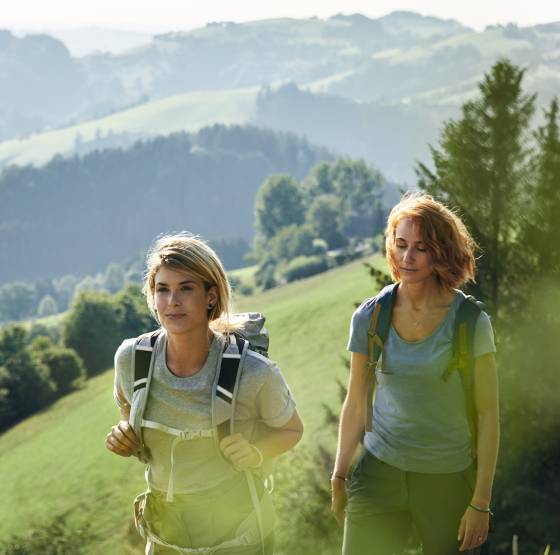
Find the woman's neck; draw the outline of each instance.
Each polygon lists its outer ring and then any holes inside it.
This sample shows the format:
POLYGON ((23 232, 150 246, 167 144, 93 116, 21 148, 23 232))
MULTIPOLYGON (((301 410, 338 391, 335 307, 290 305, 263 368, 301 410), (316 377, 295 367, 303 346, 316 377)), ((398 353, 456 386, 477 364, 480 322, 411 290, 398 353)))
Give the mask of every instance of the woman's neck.
POLYGON ((444 290, 435 277, 416 283, 400 283, 398 289, 397 300, 399 296, 406 302, 407 307, 416 311, 422 310, 428 306, 434 306, 441 303, 447 304, 448 298, 454 297, 455 292, 448 292, 444 290))
POLYGON ((166 360, 169 370, 175 375, 179 377, 188 377, 197 374, 204 366, 208 357, 213 338, 213 333, 211 329, 207 327, 182 334, 175 334, 167 333, 167 341, 166 360))

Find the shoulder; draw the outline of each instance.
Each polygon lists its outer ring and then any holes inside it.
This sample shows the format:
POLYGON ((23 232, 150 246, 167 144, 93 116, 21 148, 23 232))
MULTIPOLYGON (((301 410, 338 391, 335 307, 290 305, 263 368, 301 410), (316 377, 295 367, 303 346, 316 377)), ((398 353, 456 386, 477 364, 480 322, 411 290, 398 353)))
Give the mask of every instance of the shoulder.
POLYGON ((377 297, 373 297, 365 300, 355 311, 353 314, 352 319, 353 324, 358 322, 365 321, 369 321, 373 313, 377 299, 377 297))
POLYGON ((258 382, 264 383, 274 368, 277 368, 275 362, 260 354, 250 350, 248 350, 245 358, 242 377, 245 377, 246 381, 250 379, 255 386, 258 382))
POLYGON ((273 388, 277 387, 279 382, 285 383, 283 376, 275 362, 270 360, 264 356, 252 351, 248 351, 245 360, 241 380, 244 384, 244 387, 249 387, 256 395, 262 389, 265 384, 275 384, 273 388))
POLYGON ((130 338, 124 340, 117 350, 115 356, 115 362, 124 362, 127 358, 130 359, 136 338, 130 338))
POLYGON ((137 338, 131 338, 123 341, 123 342, 116 351, 114 359, 115 370, 117 374, 129 374, 132 370, 131 357, 135 342, 137 338))

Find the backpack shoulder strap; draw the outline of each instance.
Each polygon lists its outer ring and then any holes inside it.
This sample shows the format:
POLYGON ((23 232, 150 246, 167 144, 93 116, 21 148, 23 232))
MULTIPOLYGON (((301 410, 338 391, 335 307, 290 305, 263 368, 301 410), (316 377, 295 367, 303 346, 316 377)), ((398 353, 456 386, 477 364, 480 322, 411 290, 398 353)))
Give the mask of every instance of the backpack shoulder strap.
POLYGON ((152 366, 152 355, 156 343, 163 330, 159 329, 154 332, 147 333, 136 339, 132 353, 133 378, 132 389, 132 401, 129 422, 139 441, 139 450, 138 457, 141 462, 148 463, 143 444, 141 424, 146 405, 150 384, 150 373, 152 366))
POLYGON ((218 365, 213 392, 212 404, 213 422, 215 430, 215 443, 218 454, 223 457, 219 446, 222 439, 234 433, 234 415, 239 383, 248 346, 248 342, 241 335, 231 334, 225 343, 218 365))
POLYGON ((385 287, 375 299, 375 303, 369 330, 368 331, 368 368, 366 376, 367 395, 365 432, 372 432, 373 406, 373 400, 376 383, 376 367, 378 366, 382 373, 387 374, 385 363, 384 342, 387 336, 394 306, 398 284, 398 282, 385 287))
POLYGON ((480 313, 484 308, 484 304, 471 296, 465 296, 458 309, 455 318, 453 330, 453 348, 454 358, 442 377, 446 382, 455 368, 460 374, 465 395, 467 417, 471 436, 471 458, 476 459, 477 441, 477 418, 474 394, 474 366, 475 362, 474 351, 474 337, 476 325, 480 313))
POLYGON ((153 351, 157 338, 160 334, 162 330, 156 330, 158 331, 142 335, 136 342, 134 350, 134 375, 133 392, 135 392, 142 388, 145 388, 148 381, 149 370, 153 351))

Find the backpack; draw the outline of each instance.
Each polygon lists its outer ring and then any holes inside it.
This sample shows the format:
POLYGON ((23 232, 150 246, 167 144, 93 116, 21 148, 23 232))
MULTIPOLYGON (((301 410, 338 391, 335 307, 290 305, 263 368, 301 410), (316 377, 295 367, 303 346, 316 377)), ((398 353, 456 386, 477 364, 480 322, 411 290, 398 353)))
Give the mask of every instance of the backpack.
MULTIPOLYGON (((474 336, 475 328, 480 312, 485 309, 485 305, 471 296, 465 295, 461 292, 464 297, 456 313, 453 329, 453 349, 454 357, 451 363, 444 373, 442 379, 447 382, 454 369, 459 370, 465 395, 467 419, 471 436, 471 457, 476 460, 477 432, 477 418, 474 394, 474 336)), ((376 369, 385 374, 389 374, 386 369, 385 364, 384 342, 387 336, 394 306, 399 283, 388 285, 374 298, 375 302, 372 318, 368 332, 368 370, 366 375, 367 397, 367 410, 365 426, 365 432, 372 432, 373 408, 373 400, 376 383, 376 369)), ((498 343, 494 327, 492 322, 495 343, 498 343)))
MULTIPOLYGON (((244 320, 243 327, 227 337, 220 355, 212 390, 212 430, 178 430, 143 418, 149 393, 155 360, 152 354, 163 329, 142 335, 136 339, 132 352, 133 390, 129 422, 139 442, 138 460, 149 465, 149 457, 143 442, 142 427, 149 427, 175 436, 171 450, 171 468, 166 501, 173 502, 173 454, 175 446, 180 442, 192 440, 203 437, 213 438, 217 455, 232 465, 219 449, 222 439, 234 433, 234 414, 240 380, 247 351, 251 350, 268 359, 269 336, 264 326, 265 318, 260 312, 235 315, 244 320)), ((277 458, 263 462, 257 470, 244 470, 255 510, 252 514, 256 517, 264 550, 264 542, 263 527, 270 531, 270 522, 263 524, 263 512, 270 512, 271 504, 266 487, 261 500, 258 499, 253 478, 253 472, 266 484, 268 479, 273 483, 272 474, 277 458), (266 505, 265 511, 260 505, 266 505)), ((147 492, 136 498, 135 503, 136 526, 142 536, 149 541, 170 547, 182 552, 188 551, 177 546, 171 546, 148 530, 141 518, 146 499, 147 492)), ((237 545, 249 545, 257 535, 250 529, 243 534, 221 545, 207 548, 211 554, 217 548, 235 547, 237 545)))

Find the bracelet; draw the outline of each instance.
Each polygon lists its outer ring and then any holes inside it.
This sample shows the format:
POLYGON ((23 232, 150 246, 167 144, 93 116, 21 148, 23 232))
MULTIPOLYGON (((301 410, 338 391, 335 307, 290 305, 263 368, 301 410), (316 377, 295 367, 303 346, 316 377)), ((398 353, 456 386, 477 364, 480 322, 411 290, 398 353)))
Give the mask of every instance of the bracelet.
POLYGON ((490 514, 492 516, 494 516, 490 508, 486 509, 482 509, 469 502, 469 506, 479 512, 490 514))
POLYGON ((333 473, 331 473, 331 480, 332 482, 334 478, 337 478, 342 480, 347 481, 347 478, 345 478, 341 476, 337 475, 333 473))
POLYGON ((251 468, 259 468, 262 464, 264 459, 263 458, 262 452, 254 445, 253 444, 249 444, 250 447, 256 451, 260 458, 260 460, 258 464, 254 466, 250 467, 251 468))

